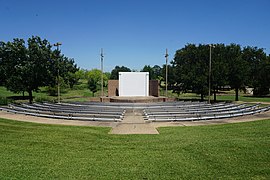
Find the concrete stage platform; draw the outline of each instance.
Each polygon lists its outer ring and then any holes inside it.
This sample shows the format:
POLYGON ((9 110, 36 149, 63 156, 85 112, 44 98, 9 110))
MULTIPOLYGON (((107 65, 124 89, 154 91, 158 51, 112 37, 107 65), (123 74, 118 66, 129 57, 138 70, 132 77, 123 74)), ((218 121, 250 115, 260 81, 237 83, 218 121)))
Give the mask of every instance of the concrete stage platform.
POLYGON ((160 97, 148 96, 143 96, 127 97, 123 97, 115 96, 113 97, 100 97, 100 101, 103 102, 111 102, 128 103, 148 103, 159 102, 163 102, 172 101, 172 99, 170 98, 165 97, 161 96, 160 97))

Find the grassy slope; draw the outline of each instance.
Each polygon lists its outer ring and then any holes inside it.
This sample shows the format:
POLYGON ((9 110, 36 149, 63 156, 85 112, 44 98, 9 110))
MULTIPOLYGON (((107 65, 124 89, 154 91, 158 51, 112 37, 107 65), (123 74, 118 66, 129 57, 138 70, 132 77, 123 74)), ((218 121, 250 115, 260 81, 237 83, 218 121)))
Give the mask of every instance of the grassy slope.
POLYGON ((18 178, 23 179, 98 179, 214 179, 270 179, 270 120, 245 123, 213 126, 191 127, 173 127, 159 128, 161 135, 108 135, 110 128, 92 127, 77 127, 46 125, 13 121, 0 119, 0 179, 18 178))

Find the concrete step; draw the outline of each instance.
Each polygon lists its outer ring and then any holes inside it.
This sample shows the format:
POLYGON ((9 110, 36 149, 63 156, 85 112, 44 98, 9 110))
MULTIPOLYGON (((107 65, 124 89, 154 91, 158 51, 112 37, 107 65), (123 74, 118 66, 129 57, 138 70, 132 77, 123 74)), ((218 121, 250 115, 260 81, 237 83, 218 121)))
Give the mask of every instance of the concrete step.
POLYGON ((138 110, 130 109, 125 113, 125 116, 122 122, 120 123, 115 127, 114 127, 110 133, 111 134, 159 134, 159 133, 155 127, 148 123, 145 123, 142 110, 138 110))

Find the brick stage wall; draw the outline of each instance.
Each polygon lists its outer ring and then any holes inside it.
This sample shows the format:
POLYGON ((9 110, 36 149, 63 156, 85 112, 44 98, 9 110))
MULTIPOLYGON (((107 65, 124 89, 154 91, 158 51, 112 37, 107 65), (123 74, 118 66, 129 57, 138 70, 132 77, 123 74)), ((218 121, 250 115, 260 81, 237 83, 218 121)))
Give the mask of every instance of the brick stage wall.
MULTIPOLYGON (((115 96, 119 96, 119 81, 117 80, 108 80, 108 96, 111 97, 115 96)), ((150 80, 149 83, 149 96, 159 97, 159 81, 157 80, 150 80)))
POLYGON ((149 83, 149 96, 159 97, 159 81, 157 80, 150 80, 149 83))
POLYGON ((119 81, 117 80, 108 80, 108 96, 110 97, 115 96, 119 96, 119 81))

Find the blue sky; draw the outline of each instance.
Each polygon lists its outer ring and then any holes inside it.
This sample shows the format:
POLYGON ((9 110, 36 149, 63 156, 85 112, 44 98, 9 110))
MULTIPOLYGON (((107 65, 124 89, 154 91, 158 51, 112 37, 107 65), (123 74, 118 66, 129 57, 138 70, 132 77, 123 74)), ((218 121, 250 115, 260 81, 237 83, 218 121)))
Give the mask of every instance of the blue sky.
POLYGON ((78 66, 85 69, 100 68, 100 49, 104 48, 104 65, 105 71, 111 71, 116 65, 125 66, 135 70, 141 70, 144 65, 161 65, 165 63, 165 49, 168 48, 169 54, 169 59, 172 60, 176 50, 181 48, 188 43, 202 44, 215 43, 222 43, 226 44, 237 43, 243 46, 256 46, 262 48, 269 54, 270 52, 270 0, 170 0, 53 0, 0 0, 0 17, 1 21, 0 36, 0 41, 10 41, 14 38, 22 38, 26 40, 33 35, 48 39, 51 43, 62 42, 61 51, 67 56, 74 59, 78 66))

